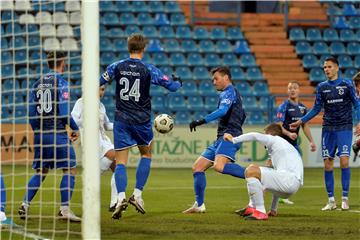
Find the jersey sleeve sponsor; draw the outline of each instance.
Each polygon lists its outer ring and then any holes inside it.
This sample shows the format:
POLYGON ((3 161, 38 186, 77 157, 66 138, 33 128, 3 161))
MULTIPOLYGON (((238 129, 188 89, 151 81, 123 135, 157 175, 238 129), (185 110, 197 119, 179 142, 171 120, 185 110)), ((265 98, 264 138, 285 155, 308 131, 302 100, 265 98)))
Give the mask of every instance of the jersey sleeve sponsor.
POLYGON ((105 72, 101 75, 100 80, 100 85, 105 85, 103 84, 108 83, 111 82, 114 78, 115 80, 116 74, 116 70, 117 64, 120 62, 115 62, 108 66, 105 72))
POLYGON ((284 102, 278 107, 276 116, 277 118, 277 122, 283 122, 285 121, 286 109, 286 102, 284 102))

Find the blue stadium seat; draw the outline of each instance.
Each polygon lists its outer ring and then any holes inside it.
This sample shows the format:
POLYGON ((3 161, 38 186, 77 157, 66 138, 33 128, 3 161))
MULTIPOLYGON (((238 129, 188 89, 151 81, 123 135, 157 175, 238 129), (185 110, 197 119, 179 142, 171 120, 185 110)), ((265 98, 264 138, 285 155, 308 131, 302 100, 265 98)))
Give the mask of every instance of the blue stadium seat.
POLYGON ((175 34, 173 28, 170 26, 161 26, 159 29, 159 34, 160 38, 175 38, 175 34))
MULTIPOLYGON (((202 110, 204 111, 198 111, 194 112, 193 116, 192 116, 191 120, 201 119, 205 117, 208 113, 209 112, 202 110)), ((217 107, 213 108, 213 110, 217 109, 215 108, 217 107)))
POLYGON ((191 115, 189 111, 177 111, 176 114, 175 119, 175 123, 178 124, 189 124, 191 120, 191 115))
POLYGON ((269 95, 268 86, 265 82, 256 82, 253 87, 254 91, 254 94, 257 96, 267 96, 269 95))
POLYGON ((8 42, 6 38, 1 38, 1 49, 3 50, 9 48, 8 42))
POLYGON ((316 55, 327 54, 329 53, 329 49, 327 44, 324 42, 315 42, 313 46, 313 51, 316 55))
POLYGON ((9 63, 10 63, 14 60, 13 59, 12 55, 10 51, 1 51, 1 64, 3 65, 9 63))
POLYGON ((107 91, 101 100, 102 103, 106 106, 107 106, 113 103, 113 97, 106 94, 107 93, 107 91))
POLYGON ((356 55, 358 56, 355 56, 354 63, 354 67, 358 69, 360 69, 360 55, 356 55))
POLYGON ((126 36, 125 36, 124 32, 121 28, 117 27, 113 27, 115 28, 110 28, 108 32, 108 37, 115 38, 128 37, 126 36))
POLYGON ((13 38, 15 39, 13 40, 14 39, 10 39, 9 43, 9 47, 12 48, 24 48, 26 47, 26 43, 24 38, 22 37, 17 36, 13 38))
POLYGON ((332 26, 337 29, 348 29, 349 27, 349 25, 345 17, 343 16, 339 16, 335 17, 333 21, 332 26))
POLYGON ((254 95, 254 93, 251 86, 250 85, 247 81, 239 81, 241 82, 237 83, 235 87, 237 88, 240 93, 241 96, 250 96, 254 95))
POLYGON ((339 55, 337 59, 339 63, 339 67, 342 68, 351 68, 353 67, 353 63, 351 57, 348 55, 339 55))
POLYGON ((260 68, 256 67, 250 67, 249 69, 248 67, 246 74, 247 72, 246 77, 247 75, 246 79, 249 81, 259 81, 264 80, 264 76, 263 78, 260 68))
POLYGON ((197 86, 194 81, 189 81, 187 82, 183 82, 183 84, 180 90, 180 92, 183 94, 181 95, 188 96, 198 96, 199 94, 197 87, 197 86))
POLYGON ((166 1, 164 5, 165 11, 168 13, 178 13, 182 12, 182 11, 177 1, 166 1))
POLYGON ((186 25, 187 24, 186 21, 185 17, 183 13, 172 13, 170 17, 170 21, 171 25, 176 26, 186 25))
POLYGON ((337 41, 339 40, 339 37, 337 31, 334 29, 328 28, 323 31, 323 40, 328 42, 337 41))
MULTIPOLYGON (((122 25, 137 25, 138 23, 136 17, 131 13, 121 13, 119 19, 119 20, 122 25)), ((119 23, 117 24, 118 26, 119 24, 119 23)))
POLYGON ((191 111, 200 111, 204 110, 204 105, 203 98, 200 96, 189 96, 188 99, 188 110, 191 111))
MULTIPOLYGON (((81 66, 79 65, 74 65, 70 67, 71 74, 70 78, 76 81, 76 80, 80 80, 81 78, 81 66)), ((115 57, 111 63, 112 63, 117 60, 116 57, 115 57)), ((47 72, 50 70, 45 71, 47 72)), ((81 93, 81 88, 80 91, 81 93)))
POLYGON ((186 39, 181 42, 181 47, 183 50, 183 51, 188 53, 193 52, 198 52, 198 49, 196 44, 194 40, 188 39, 186 39))
POLYGON ((310 54, 308 55, 304 55, 302 59, 302 63, 304 68, 309 68, 318 67, 319 65, 319 63, 317 57, 314 55, 310 54))
POLYGON ((170 23, 170 22, 166 14, 164 13, 157 13, 155 16, 155 25, 160 26, 169 25, 170 23))
POLYGON ((167 39, 166 41, 165 39, 164 46, 164 50, 167 52, 180 52, 181 50, 179 43, 176 39, 167 39))
POLYGON ((305 36, 304 31, 300 28, 293 28, 291 29, 290 30, 289 35, 289 39, 292 41, 298 42, 296 41, 301 41, 305 40, 305 36))
POLYGON ((306 34, 306 40, 309 41, 322 41, 322 38, 320 30, 317 28, 309 28, 311 29, 307 29, 306 34))
POLYGON ((356 38, 359 39, 360 39, 360 30, 359 28, 356 32, 356 38))
MULTIPOLYGON (((156 112, 165 112, 167 109, 167 103, 168 102, 164 101, 164 93, 163 95, 155 96, 151 98, 151 100, 152 110, 156 112)), ((162 88, 160 87, 154 87, 160 89, 162 88)))
POLYGON ((360 55, 360 43, 356 42, 351 42, 347 44, 347 50, 348 54, 353 55, 360 55))
POLYGON ((188 53, 187 62, 188 60, 188 65, 193 66, 203 66, 204 64, 204 60, 200 54, 198 53, 190 53, 189 55, 188 53))
POLYGON ((320 56, 319 64, 322 66, 324 62, 327 58, 332 57, 333 56, 329 54, 325 54, 320 56))
POLYGON ((76 64, 80 65, 82 61, 81 60, 81 54, 80 52, 76 52, 72 51, 74 52, 70 52, 69 59, 68 61, 69 65, 73 65, 76 64))
POLYGON ((176 29, 176 38, 181 39, 190 39, 192 38, 192 34, 191 30, 189 26, 178 26, 176 29))
POLYGON ((104 25, 115 26, 122 24, 128 24, 125 22, 121 22, 125 20, 123 19, 120 21, 117 14, 113 12, 107 12, 101 17, 100 18, 100 23, 104 25))
POLYGON ((150 39, 151 38, 158 38, 159 36, 158 32, 155 26, 151 25, 153 26, 145 26, 142 28, 142 32, 146 38, 150 39))
POLYGON ((242 68, 240 67, 231 67, 230 70, 232 76, 232 80, 237 81, 246 80, 246 76, 242 68))
POLYGON ((163 73, 169 76, 173 74, 174 72, 173 68, 169 66, 161 66, 160 69, 163 73))
MULTIPOLYGON (((99 30, 100 32, 100 37, 108 37, 109 35, 109 34, 105 26, 106 25, 103 25, 101 22, 100 26, 99 30)), ((101 21, 101 20, 100 18, 100 23, 101 21)))
POLYGON ((222 61, 218 54, 213 53, 209 53, 207 54, 206 54, 204 58, 205 60, 205 65, 208 67, 216 67, 222 65, 222 61))
POLYGON ((344 73, 344 77, 350 79, 352 79, 358 71, 357 70, 356 68, 347 68, 344 73))
POLYGON ((19 84, 18 82, 15 82, 15 84, 17 83, 17 87, 16 85, 14 85, 14 81, 12 80, 5 80, 4 82, 3 80, 2 87, 2 91, 7 92, 11 92, 9 91, 13 92, 15 90, 13 89, 19 88, 19 84))
POLYGON ((342 11, 342 14, 345 16, 356 16, 360 14, 358 13, 356 8, 355 7, 352 3, 344 3, 342 11))
POLYGON ((300 55, 311 54, 313 53, 311 45, 310 46, 309 42, 305 41, 299 41, 301 42, 297 42, 295 47, 296 51, 297 54, 300 55))
POLYGON ((333 15, 337 16, 338 15, 342 15, 342 12, 340 8, 333 5, 329 5, 328 9, 327 10, 327 15, 333 15))
POLYGON ((11 22, 18 19, 18 16, 15 11, 3 11, 2 9, 1 14, 1 21, 4 23, 11 22))
POLYGON ((116 61, 117 59, 115 53, 111 52, 102 52, 100 56, 100 61, 102 65, 108 65, 116 61))
POLYGON ((349 27, 352 29, 360 29, 360 17, 350 17, 349 22, 349 27))
POLYGON ((182 67, 176 67, 175 71, 176 75, 180 77, 183 80, 192 80, 193 78, 192 73, 189 67, 185 66, 180 66, 182 67))
POLYGON ((216 40, 226 39, 226 34, 224 28, 219 27, 215 27, 211 30, 210 37, 211 35, 211 39, 216 40))
POLYGON ((147 52, 151 53, 156 52, 163 52, 163 49, 160 43, 160 40, 158 39, 151 39, 149 42, 147 49, 147 52))
POLYGON ((199 52, 205 53, 214 52, 215 52, 215 47, 214 43, 210 40, 201 40, 199 43, 199 52))
POLYGON ((337 55, 344 54, 348 53, 346 51, 346 49, 343 43, 341 42, 332 42, 329 47, 330 49, 330 53, 333 55, 337 55))
POLYGON ((249 115, 246 120, 247 120, 247 123, 251 125, 261 125, 266 124, 267 121, 265 120, 263 112, 259 111, 252 111, 248 113, 250 114, 249 115))
POLYGON ((113 51, 114 49, 113 45, 110 39, 106 38, 100 38, 100 50, 101 52, 108 51, 113 51))
MULTIPOLYGON (((150 90, 150 95, 153 97, 154 97, 158 96, 162 97, 161 103, 162 102, 164 102, 164 97, 166 94, 166 90, 162 87, 157 86, 155 85, 151 85, 150 90)), ((155 98, 153 98, 151 98, 153 99, 155 98)))
POLYGON ((131 6, 129 1, 115 1, 115 4, 117 8, 118 13, 119 12, 131 12, 132 10, 132 6, 131 6))
POLYGON ((218 53, 229 53, 233 52, 233 49, 231 43, 227 40, 220 40, 216 42, 216 48, 218 53))
POLYGON ((176 66, 185 66, 187 65, 187 61, 184 55, 185 54, 179 53, 173 53, 170 55, 170 59, 171 65, 176 66))
POLYGON ((199 92, 201 96, 206 96, 204 97, 211 96, 217 96, 218 94, 216 90, 214 88, 211 82, 209 81, 204 81, 199 84, 199 92))
POLYGON ((168 106, 170 111, 183 111, 187 110, 187 105, 185 100, 183 96, 178 94, 169 94, 168 99, 168 106))
POLYGON ((99 6, 100 12, 113 12, 115 11, 115 7, 112 2, 113 1, 99 1, 99 6))
POLYGON ((268 96, 264 96, 260 97, 260 99, 258 103, 260 109, 269 111, 270 109, 271 111, 271 108, 275 109, 276 108, 275 103, 273 96, 269 95, 268 96))
POLYGON ((18 65, 20 63, 24 63, 28 62, 29 58, 26 50, 17 50, 19 51, 15 51, 15 61, 18 65))
POLYGON ((169 65, 169 60, 166 54, 162 52, 157 52, 159 53, 154 53, 152 56, 152 60, 154 65, 157 66, 165 66, 169 65))
POLYGON ((150 10, 150 12, 155 13, 161 13, 165 12, 165 9, 163 3, 160 1, 149 1, 148 6, 148 7, 150 10))
MULTIPOLYGON (((30 68, 23 67, 25 68, 20 68, 17 72, 16 78, 17 77, 18 79, 25 78, 26 78, 31 75, 34 74, 34 71, 30 68)), ((24 81, 25 83, 25 80, 24 81)))
POLYGON ((239 41, 236 41, 235 46, 235 50, 234 48, 235 53, 241 54, 245 53, 249 53, 251 52, 249 47, 247 41, 243 40, 239 41))
POLYGON ((194 29, 193 33, 194 39, 200 40, 203 39, 209 39, 209 34, 206 28, 202 27, 198 27, 194 29))
POLYGON ((193 69, 193 76, 194 80, 201 80, 199 81, 205 80, 209 80, 211 78, 209 72, 207 68, 202 66, 198 66, 193 69))
POLYGON ((236 55, 232 53, 225 53, 223 56, 222 61, 223 59, 223 64, 226 66, 237 66, 239 65, 239 61, 236 55))
POLYGON ((243 106, 245 110, 245 111, 249 111, 254 110, 258 108, 257 103, 256 97, 254 96, 246 96, 242 97, 243 102, 243 106))
POLYGON ((240 56, 240 66, 243 67, 250 67, 257 66, 256 61, 254 55, 250 54, 244 54, 240 56))
POLYGON ((29 36, 28 43, 28 47, 32 50, 39 50, 40 48, 40 37, 36 36, 31 36, 30 38, 29 36))
POLYGON ((239 27, 231 27, 227 29, 227 39, 232 40, 243 40, 244 38, 243 34, 239 27))
POLYGON ((216 96, 209 96, 205 97, 205 109, 209 111, 215 111, 218 106, 218 97, 216 96))
POLYGON ((39 30, 38 25, 34 24, 29 24, 24 26, 24 30, 27 34, 32 35, 38 35, 39 30))
POLYGON ((327 79, 322 68, 313 68, 310 70, 309 77, 310 81, 313 82, 323 82, 323 81, 327 80, 327 79))
POLYGON ((353 31, 349 29, 342 29, 340 32, 340 40, 344 42, 346 42, 357 41, 356 37, 353 31))
POLYGON ((33 52, 32 52, 30 56, 31 62, 31 63, 35 64, 33 63, 37 63, 38 65, 39 61, 45 61, 43 60, 47 58, 45 51, 44 53, 44 50, 40 56, 40 52, 39 51, 35 51, 33 52))
POLYGON ((124 52, 128 50, 127 41, 127 40, 123 38, 118 38, 120 39, 115 39, 113 43, 115 50, 116 51, 120 52, 124 52))
POLYGON ((149 13, 141 13, 139 14, 138 14, 137 18, 138 24, 142 26, 147 25, 154 25, 154 20, 149 13))
POLYGON ((132 12, 136 13, 140 13, 145 12, 143 13, 148 13, 150 10, 147 5, 145 1, 132 1, 131 8, 132 8, 132 12))
POLYGON ((14 72, 13 65, 1 65, 1 70, 2 78, 9 78, 13 77, 14 72))

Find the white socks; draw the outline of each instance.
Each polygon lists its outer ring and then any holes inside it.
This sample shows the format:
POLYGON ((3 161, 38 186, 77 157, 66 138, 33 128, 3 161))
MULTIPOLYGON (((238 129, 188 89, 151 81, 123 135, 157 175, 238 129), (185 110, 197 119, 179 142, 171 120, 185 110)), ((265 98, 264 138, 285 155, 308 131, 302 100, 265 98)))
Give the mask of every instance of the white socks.
POLYGON ((5 221, 7 219, 5 213, 1 211, 0 212, 0 222, 3 221, 5 221))
POLYGON ((272 201, 271 210, 277 212, 278 203, 279 201, 279 197, 278 197, 273 194, 272 197, 272 201))
POLYGON ((120 192, 117 194, 118 204, 122 204, 121 203, 123 200, 124 199, 126 198, 125 192, 120 192))
POLYGON ((60 211, 65 211, 69 210, 69 206, 60 206, 60 211))
POLYGON ((262 186, 260 182, 257 178, 251 177, 250 178, 246 178, 248 191, 250 202, 256 209, 257 210, 261 212, 266 213, 265 207, 264 205, 263 190, 262 186))
POLYGON ((335 198, 333 197, 329 197, 329 202, 335 202, 335 198))
POLYGON ((118 195, 115 181, 114 172, 111 178, 111 196, 110 207, 114 206, 117 202, 117 195, 118 195))
POLYGON ((140 190, 136 188, 135 187, 133 194, 135 198, 139 198, 140 197, 141 199, 142 195, 142 190, 140 190))

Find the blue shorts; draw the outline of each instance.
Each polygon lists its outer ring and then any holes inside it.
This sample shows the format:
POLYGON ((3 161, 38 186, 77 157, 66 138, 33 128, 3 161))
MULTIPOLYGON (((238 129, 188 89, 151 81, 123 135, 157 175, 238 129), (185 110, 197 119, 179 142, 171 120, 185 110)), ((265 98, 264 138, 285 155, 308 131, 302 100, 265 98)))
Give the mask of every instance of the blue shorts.
POLYGON ((332 131, 327 131, 323 130, 322 133, 322 156, 324 159, 327 158, 334 158, 335 156, 336 150, 337 152, 337 156, 350 156, 351 149, 352 143, 352 130, 332 131))
POLYGON ((241 143, 234 144, 229 141, 225 141, 222 137, 220 138, 219 138, 215 141, 209 146, 207 148, 201 155, 203 157, 211 161, 214 161, 216 155, 222 155, 228 158, 232 161, 235 161, 235 156, 236 152, 240 149, 241 145, 241 143))
POLYGON ((35 134, 34 139, 34 145, 35 143, 34 152, 34 160, 32 166, 33 169, 43 169, 64 168, 72 168, 76 167, 76 159, 75 152, 73 148, 72 144, 66 133, 62 134, 35 134))
POLYGON ((115 121, 113 130, 114 136, 114 146, 115 150, 120 150, 128 148, 133 146, 140 145, 150 145, 151 142, 153 138, 152 124, 150 120, 149 122, 139 125, 135 125, 126 123, 119 121, 115 121))

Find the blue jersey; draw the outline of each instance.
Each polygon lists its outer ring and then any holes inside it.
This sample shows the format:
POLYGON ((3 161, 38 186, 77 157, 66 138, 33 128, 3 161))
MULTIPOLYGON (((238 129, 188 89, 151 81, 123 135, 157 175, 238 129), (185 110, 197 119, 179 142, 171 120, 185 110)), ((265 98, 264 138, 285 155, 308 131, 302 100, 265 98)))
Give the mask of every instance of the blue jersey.
POLYGON ((233 135, 233 136, 237 136, 242 134, 242 125, 245 121, 246 115, 242 105, 242 101, 239 91, 232 85, 227 86, 221 94, 220 93, 218 104, 218 109, 208 115, 204 119, 206 123, 207 123, 216 119, 219 119, 218 127, 217 132, 217 138, 222 137, 225 133, 229 133, 233 135))
POLYGON ((128 58, 114 63, 107 67, 107 71, 101 75, 100 82, 100 86, 110 81, 116 81, 116 106, 115 121, 120 121, 133 124, 141 124, 150 121, 151 115, 151 108, 150 85, 153 84, 162 86, 171 91, 175 91, 181 87, 181 83, 177 81, 173 81, 170 77, 166 75, 153 65, 147 64, 137 59, 128 58))
POLYGON ((356 111, 357 119, 359 122, 360 118, 360 105, 358 97, 356 95, 354 86, 351 80, 343 79, 339 79, 331 81, 329 80, 321 83, 317 86, 316 93, 316 98, 314 106, 301 120, 303 122, 307 122, 319 113, 322 108, 324 109, 323 124, 323 129, 331 131, 332 130, 351 130, 353 121, 352 120, 352 106, 354 106, 356 111))
POLYGON ((69 98, 70 100, 68 82, 61 77, 61 75, 55 72, 50 72, 42 77, 33 84, 29 94, 29 121, 35 133, 47 133, 51 134, 60 133, 66 133, 65 125, 69 125, 72 130, 78 130, 78 127, 72 118, 69 111, 69 98))
MULTIPOLYGON (((301 102, 297 103, 294 103, 287 99, 280 105, 277 111, 277 122, 282 122, 282 126, 288 131, 290 132, 294 132, 298 134, 299 132, 300 127, 296 128, 295 130, 291 130, 289 126, 291 123, 295 122, 300 119, 307 113, 307 109, 301 102)), ((287 141, 293 145, 297 145, 297 139, 293 140, 287 136, 285 135, 283 136, 287 141)))

